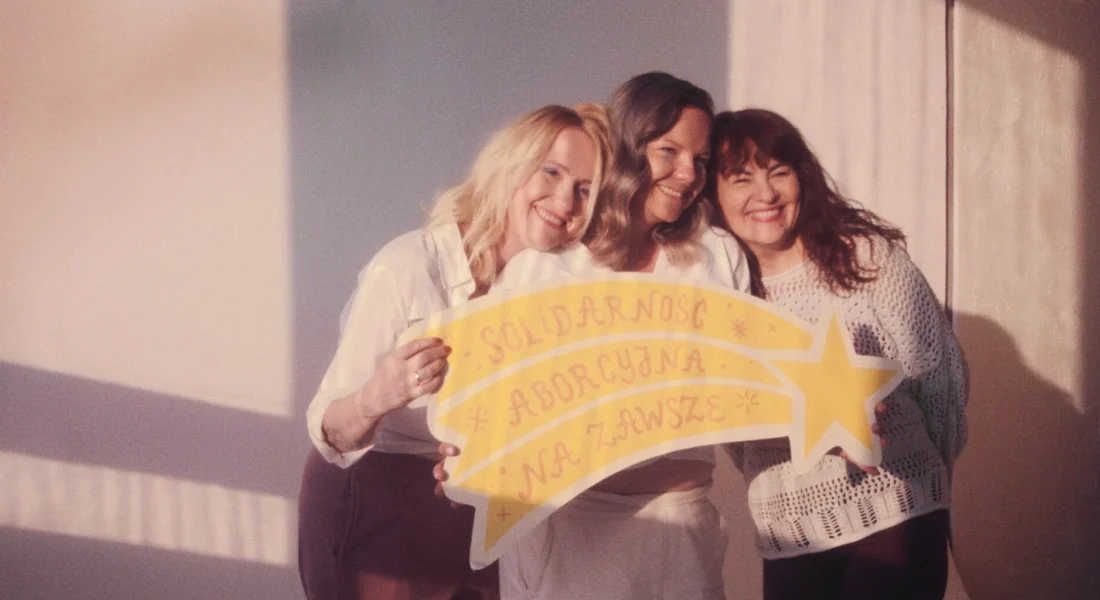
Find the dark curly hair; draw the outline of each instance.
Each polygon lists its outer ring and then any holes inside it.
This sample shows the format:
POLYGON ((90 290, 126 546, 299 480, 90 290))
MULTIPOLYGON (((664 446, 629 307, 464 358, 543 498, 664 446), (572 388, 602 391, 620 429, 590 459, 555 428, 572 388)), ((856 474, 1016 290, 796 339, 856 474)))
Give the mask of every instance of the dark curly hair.
MULTIPOLYGON (((728 177, 752 161, 759 167, 765 167, 770 159, 789 165, 795 172, 800 186, 799 214, 793 230, 800 240, 809 258, 819 268, 825 283, 834 293, 850 292, 875 279, 877 268, 874 263, 875 239, 882 238, 890 247, 905 249, 905 237, 902 231, 839 193, 834 181, 823 168, 796 127, 779 114, 764 109, 747 109, 734 112, 725 111, 717 115, 712 130, 711 144, 712 152, 704 195, 712 206, 715 224, 730 229, 717 202, 717 182, 719 177, 728 177), (860 238, 871 243, 871 262, 859 260, 857 243, 860 238)), ((761 289, 758 272, 754 276, 754 292, 761 289)))

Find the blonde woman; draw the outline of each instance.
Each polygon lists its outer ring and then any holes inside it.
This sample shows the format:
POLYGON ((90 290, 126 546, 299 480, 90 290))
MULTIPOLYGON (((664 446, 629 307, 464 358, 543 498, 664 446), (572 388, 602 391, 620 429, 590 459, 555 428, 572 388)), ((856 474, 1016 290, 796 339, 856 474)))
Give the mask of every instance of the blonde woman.
POLYGON ((316 448, 307 459, 300 500, 299 559, 302 584, 309 600, 497 598, 496 570, 471 571, 467 563, 473 511, 453 510, 433 493, 428 479, 440 445, 428 431, 424 409, 409 408, 411 400, 439 389, 450 349, 437 339, 418 339, 396 348, 397 337, 410 325, 432 313, 461 304, 487 291, 510 258, 529 247, 546 253, 574 243, 588 227, 607 154, 607 117, 599 105, 586 104, 571 108, 550 105, 530 113, 498 132, 481 152, 466 180, 440 196, 425 227, 397 237, 380 250, 360 274, 359 285, 341 316, 342 334, 337 352, 307 412, 308 433, 316 448))

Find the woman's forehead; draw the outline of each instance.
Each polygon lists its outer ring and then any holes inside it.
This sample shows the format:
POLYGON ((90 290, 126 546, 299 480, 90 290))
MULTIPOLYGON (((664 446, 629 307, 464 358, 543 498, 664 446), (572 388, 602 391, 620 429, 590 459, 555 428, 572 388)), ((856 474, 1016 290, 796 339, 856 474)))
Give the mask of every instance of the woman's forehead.
POLYGON ((764 168, 775 162, 781 162, 762 148, 752 138, 746 137, 739 140, 728 140, 722 145, 723 165, 727 170, 740 170, 752 163, 759 167, 764 168))

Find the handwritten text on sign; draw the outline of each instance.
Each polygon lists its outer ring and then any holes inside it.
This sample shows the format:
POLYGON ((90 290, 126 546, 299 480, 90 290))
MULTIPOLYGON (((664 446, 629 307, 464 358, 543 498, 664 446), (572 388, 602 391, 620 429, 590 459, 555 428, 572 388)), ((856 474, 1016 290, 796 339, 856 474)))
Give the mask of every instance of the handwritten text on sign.
POLYGON ((498 292, 436 315, 408 331, 402 338, 439 336, 455 349, 442 390, 427 399, 429 426, 435 436, 462 449, 460 456, 448 460, 447 496, 476 508, 471 561, 485 565, 556 509, 604 477, 647 459, 689 447, 785 436, 790 438, 794 468, 804 471, 837 445, 858 462, 875 465, 882 459, 870 429, 875 405, 902 381, 900 365, 890 360, 855 355, 849 334, 835 314, 824 315, 817 330, 758 299, 731 290, 636 274, 606 274, 498 292))

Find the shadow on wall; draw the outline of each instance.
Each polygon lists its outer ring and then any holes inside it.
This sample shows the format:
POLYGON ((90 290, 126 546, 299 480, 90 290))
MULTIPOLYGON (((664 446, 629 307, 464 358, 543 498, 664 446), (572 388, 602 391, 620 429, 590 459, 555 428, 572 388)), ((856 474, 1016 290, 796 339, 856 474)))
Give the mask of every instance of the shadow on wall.
POLYGON ((0 422, 0 452, 0 487, 0 523, 0 548, 0 599, 153 598, 164 600, 203 598, 297 598, 299 593, 292 546, 293 503, 303 448, 300 424, 295 420, 258 414, 0 362, 0 395, 4 417, 0 422))
MULTIPOLYGON (((1066 183, 1034 199, 1078 215, 1079 231, 1067 233, 1078 240, 1076 272, 1079 295, 1051 309, 1069 310, 1076 303, 1080 354, 1078 358, 1080 386, 1077 390, 1062 390, 1025 365, 1013 339, 1000 324, 976 315, 960 315, 957 328, 970 364, 972 383, 970 410, 971 440, 959 464, 956 488, 956 563, 971 600, 1055 598, 1064 599, 1093 599, 1100 586, 1100 448, 1100 307, 1096 300, 1100 295, 1100 238, 1094 233, 1100 221, 1100 173, 1091 163, 1100 153, 1100 48, 1094 32, 1100 24, 1100 4, 1094 0, 1063 0, 1054 11, 1051 4, 1026 0, 957 0, 960 5, 980 12, 1072 57, 1081 74, 1078 122, 1080 181, 1066 183)), ((1044 87, 1064 84, 1053 77, 1039 83, 1044 87)), ((1028 282, 1041 290, 1043 281, 1028 282)), ((1002 123, 1006 128, 1020 123, 1002 123)))
POLYGON ((108 598, 142 600, 252 599, 295 599, 300 597, 296 571, 290 568, 187 554, 172 551, 12 529, 0 527, 0 546, 3 550, 3 558, 0 562, 0 600, 40 600, 108 598))
POLYGON ((1094 483, 1100 464, 1096 406, 1082 414, 1075 409, 1068 392, 1051 384, 1025 364, 1013 339, 1003 327, 985 317, 960 313, 956 326, 970 368, 969 442, 956 468, 954 521, 956 565, 971 600, 995 600, 1057 598, 1064 600, 1092 598, 1100 583, 1095 561, 1100 554, 1100 496, 1094 483))

